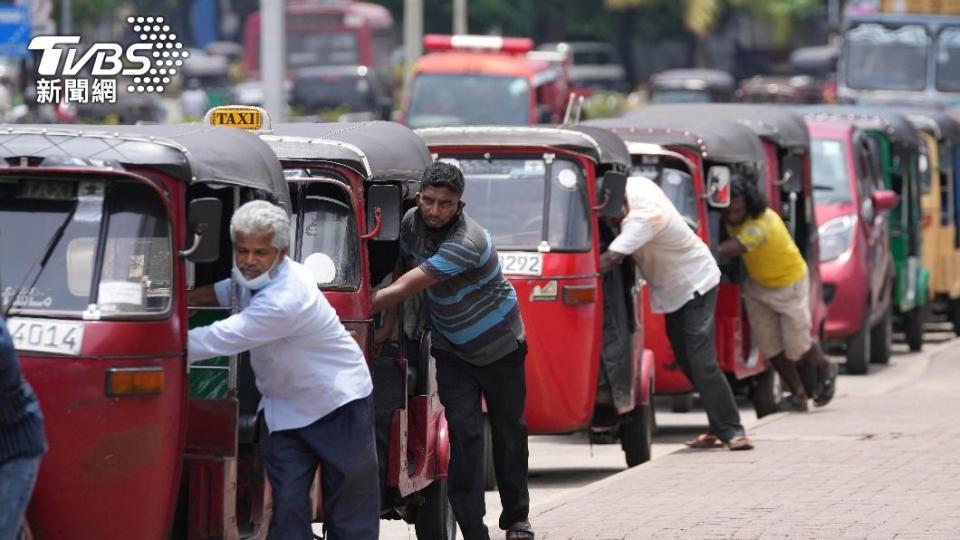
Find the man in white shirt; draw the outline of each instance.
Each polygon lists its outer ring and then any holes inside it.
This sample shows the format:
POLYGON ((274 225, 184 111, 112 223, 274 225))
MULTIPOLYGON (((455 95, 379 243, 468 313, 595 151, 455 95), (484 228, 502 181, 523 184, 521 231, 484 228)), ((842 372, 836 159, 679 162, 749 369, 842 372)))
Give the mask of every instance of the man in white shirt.
POLYGON ((749 450, 753 447, 744 430, 730 385, 717 364, 714 337, 714 315, 720 271, 710 250, 690 228, 664 192, 651 179, 635 176, 628 179, 626 189, 629 210, 622 223, 621 232, 601 257, 601 270, 606 271, 616 266, 627 256, 633 255, 639 271, 649 287, 652 310, 656 313, 665 313, 667 332, 677 362, 699 393, 710 422, 710 431, 687 443, 690 447, 705 448, 726 445, 732 450, 749 450))
MULTIPOLYGON (((290 221, 284 210, 265 201, 255 201, 242 205, 233 215, 229 230, 234 246, 233 281, 241 286, 239 313, 206 327, 189 331, 188 358, 190 362, 250 351, 250 360, 262 398, 259 408, 263 413, 269 433, 263 447, 263 460, 272 489, 273 508, 268 539, 275 540, 312 540, 309 492, 317 467, 321 466, 324 521, 330 540, 372 540, 378 537, 380 507, 379 482, 375 440, 371 378, 362 351, 338 319, 337 314, 319 290, 311 272, 288 257, 290 221)), ((230 305, 230 279, 191 291, 190 305, 230 305)))

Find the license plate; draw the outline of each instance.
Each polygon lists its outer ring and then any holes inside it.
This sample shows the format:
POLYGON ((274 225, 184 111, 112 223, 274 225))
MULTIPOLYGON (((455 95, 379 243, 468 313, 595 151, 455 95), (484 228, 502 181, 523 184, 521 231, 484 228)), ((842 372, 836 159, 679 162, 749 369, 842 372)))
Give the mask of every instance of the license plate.
POLYGON ((505 274, 538 276, 542 275, 543 257, 543 253, 512 252, 498 252, 502 272, 505 274))
POLYGON ((83 339, 84 325, 80 323, 31 319, 11 318, 7 322, 16 349, 22 351, 42 352, 76 356, 80 354, 83 339))

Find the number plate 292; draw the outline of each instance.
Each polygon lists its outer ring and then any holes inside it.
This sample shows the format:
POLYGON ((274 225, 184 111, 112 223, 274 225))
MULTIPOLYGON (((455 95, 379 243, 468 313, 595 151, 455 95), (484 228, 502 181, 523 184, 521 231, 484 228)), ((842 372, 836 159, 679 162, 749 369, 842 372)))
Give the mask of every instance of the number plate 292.
POLYGON ((502 272, 505 274, 538 276, 542 275, 543 257, 543 253, 515 252, 498 252, 502 272))
POLYGON ((11 318, 7 321, 15 349, 23 351, 43 352, 75 356, 79 355, 81 351, 84 331, 84 325, 80 323, 34 319, 11 318))

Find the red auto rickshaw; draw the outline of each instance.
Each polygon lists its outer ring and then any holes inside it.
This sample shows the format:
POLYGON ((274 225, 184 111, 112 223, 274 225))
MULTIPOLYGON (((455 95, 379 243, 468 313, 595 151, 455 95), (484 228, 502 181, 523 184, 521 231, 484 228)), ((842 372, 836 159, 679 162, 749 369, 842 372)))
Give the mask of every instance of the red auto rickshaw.
POLYGON ((259 118, 258 122, 241 126, 256 131, 281 161, 292 199, 292 258, 306 265, 315 275, 320 288, 364 352, 373 372, 377 443, 381 466, 382 516, 386 519, 402 519, 414 524, 418 538, 444 540, 456 537, 456 523, 445 491, 449 449, 446 420, 437 393, 434 360, 420 345, 423 340, 396 339, 379 351, 374 351, 374 318, 371 301, 373 288, 392 272, 398 253, 399 225, 405 208, 413 205, 411 182, 419 181, 422 170, 432 161, 424 142, 405 126, 391 122, 337 123, 300 123, 271 126, 267 112, 253 107, 225 106, 208 111, 207 120, 236 126, 242 118, 259 118))
POLYGON ((529 349, 526 365, 528 393, 525 416, 531 434, 554 434, 580 431, 605 432, 619 437, 629 467, 649 460, 654 417, 649 395, 654 383, 653 355, 644 348, 642 316, 643 297, 631 263, 602 276, 598 274, 600 253, 619 231, 619 220, 609 218, 621 215, 625 182, 631 160, 622 141, 607 130, 589 127, 476 127, 422 129, 417 131, 438 158, 458 165, 466 179, 466 211, 490 232, 504 272, 517 291, 529 349))
POLYGON ((50 450, 44 458, 28 514, 28 538, 128 539, 265 537, 270 509, 269 491, 258 459, 260 441, 243 436, 257 425, 241 416, 244 384, 252 384, 233 358, 227 360, 228 390, 214 399, 188 399, 188 368, 185 355, 188 323, 187 291, 191 283, 207 283, 229 273, 231 257, 226 225, 234 206, 255 198, 270 199, 290 209, 289 193, 279 164, 271 149, 253 135, 236 130, 198 126, 55 126, 17 125, 0 132, 0 153, 6 165, 0 171, 0 250, 7 255, 0 259, 9 323, 26 377, 36 390, 44 414, 50 450))
MULTIPOLYGON (((753 131, 733 120, 704 117, 695 118, 681 112, 672 119, 650 119, 637 115, 588 122, 611 130, 626 142, 632 161, 631 174, 646 176, 658 182, 690 226, 709 247, 717 248, 725 233, 718 209, 729 205, 729 190, 725 188, 732 170, 762 181, 766 176, 767 163, 763 144, 753 131)), ((746 274, 738 261, 721 267, 722 274, 715 315, 717 360, 734 390, 750 396, 759 417, 779 410, 780 391, 774 371, 752 343, 740 286, 746 274)), ((667 334, 664 315, 653 314, 648 301, 644 306, 645 336, 646 347, 653 351, 656 361, 655 394, 672 396, 674 412, 687 412, 692 404, 693 385, 676 363, 667 334)))

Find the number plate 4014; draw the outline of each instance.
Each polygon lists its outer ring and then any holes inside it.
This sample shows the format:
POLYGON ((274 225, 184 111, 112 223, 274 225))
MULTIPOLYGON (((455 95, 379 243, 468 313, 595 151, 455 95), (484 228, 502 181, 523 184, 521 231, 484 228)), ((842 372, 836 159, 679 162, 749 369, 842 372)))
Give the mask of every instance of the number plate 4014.
POLYGON ((84 328, 83 323, 22 318, 11 318, 7 322, 16 349, 22 351, 42 352, 74 356, 79 355, 82 347, 84 328))

